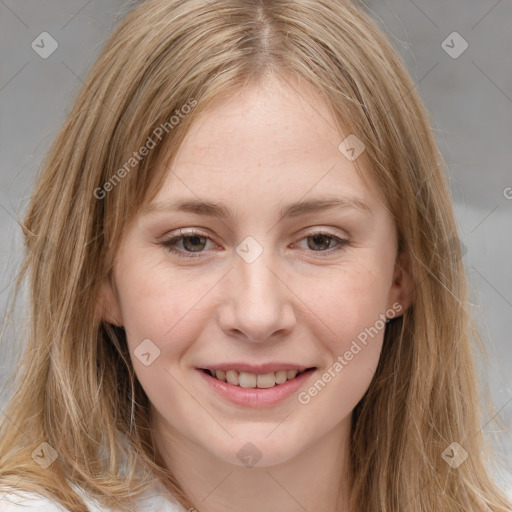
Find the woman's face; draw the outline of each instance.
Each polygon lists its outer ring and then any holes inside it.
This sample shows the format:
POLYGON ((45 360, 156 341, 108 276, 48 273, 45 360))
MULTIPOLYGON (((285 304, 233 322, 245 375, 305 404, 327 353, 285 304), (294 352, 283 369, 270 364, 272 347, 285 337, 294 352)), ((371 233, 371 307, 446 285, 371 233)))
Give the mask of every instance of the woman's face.
POLYGON ((350 131, 340 135, 327 106, 306 86, 291 87, 271 80, 266 85, 248 89, 202 113, 187 136, 155 200, 128 228, 114 264, 115 295, 107 288, 108 320, 124 326, 135 372, 150 400, 155 430, 196 445, 220 460, 240 465, 261 458, 258 465, 272 465, 289 460, 326 436, 347 431, 352 411, 369 386, 379 361, 386 317, 400 316, 406 306, 405 275, 395 267, 396 237, 394 223, 372 181, 365 185, 354 167, 365 163, 364 152, 354 161, 360 149, 352 137, 338 149, 350 131), (219 370, 213 378, 206 370, 219 370))

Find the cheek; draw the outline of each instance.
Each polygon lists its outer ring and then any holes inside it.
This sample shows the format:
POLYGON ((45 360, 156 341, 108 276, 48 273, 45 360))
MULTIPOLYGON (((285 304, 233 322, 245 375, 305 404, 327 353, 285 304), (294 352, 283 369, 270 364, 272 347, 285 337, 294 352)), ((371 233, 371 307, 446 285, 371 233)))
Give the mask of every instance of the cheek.
POLYGON ((307 304, 324 326, 329 334, 326 342, 330 347, 329 352, 339 354, 349 350, 352 340, 359 338, 364 343, 365 333, 371 328, 374 337, 378 339, 372 328, 376 325, 379 332, 383 331, 383 322, 381 317, 386 311, 391 280, 391 274, 389 270, 374 264, 365 264, 361 261, 357 264, 352 265, 336 271, 324 279, 317 281, 315 287, 309 287, 307 295, 307 304))
POLYGON ((161 274, 154 272, 150 278, 132 273, 129 284, 123 290, 119 290, 123 298, 121 306, 131 361, 138 380, 152 403, 158 411, 175 411, 178 417, 188 417, 199 424, 205 420, 197 411, 193 410, 193 405, 183 385, 177 385, 176 376, 180 374, 180 365, 193 340, 199 338, 202 327, 199 310, 193 308, 205 293, 200 294, 201 286, 196 288, 179 279, 163 279, 161 274))
POLYGON ((127 269, 131 277, 119 288, 121 312, 132 356, 138 345, 145 339, 151 340, 158 348, 165 359, 174 359, 187 348, 187 340, 198 338, 201 328, 200 309, 196 307, 208 288, 207 283, 197 281, 197 286, 193 286, 187 276, 181 277, 175 273, 171 275, 157 268, 145 270, 127 269))
POLYGON ((324 333, 329 332, 327 336, 316 336, 322 343, 327 356, 316 380, 299 394, 298 399, 299 403, 314 410, 315 421, 327 428, 332 427, 348 415, 361 399, 372 381, 380 358, 386 323, 385 318, 390 279, 384 268, 373 267, 371 272, 368 266, 354 266, 350 272, 337 272, 329 282, 317 288, 315 293, 310 296, 311 309, 317 314, 320 320, 318 324, 324 333), (329 326, 328 332, 320 324, 329 326))

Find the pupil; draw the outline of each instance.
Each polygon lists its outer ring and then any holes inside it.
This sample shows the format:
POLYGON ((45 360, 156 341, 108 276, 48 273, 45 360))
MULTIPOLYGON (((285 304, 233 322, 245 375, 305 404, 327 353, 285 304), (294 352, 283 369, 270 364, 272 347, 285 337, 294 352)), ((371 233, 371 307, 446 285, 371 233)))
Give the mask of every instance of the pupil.
MULTIPOLYGON (((323 246, 322 249, 328 248, 329 244, 329 237, 325 235, 316 235, 312 237, 314 244, 318 244, 323 246), (322 241, 324 241, 323 245, 322 241)), ((313 247, 310 247, 311 249, 316 250, 318 250, 313 247)))
POLYGON ((186 249, 190 249, 190 247, 187 247, 187 245, 186 241, 188 240, 192 241, 192 246, 191 251, 193 252, 197 252, 203 248, 204 248, 204 243, 198 247, 196 244, 200 243, 200 239, 205 237, 199 237, 201 236, 193 235, 195 236, 190 236, 183 238, 186 249))

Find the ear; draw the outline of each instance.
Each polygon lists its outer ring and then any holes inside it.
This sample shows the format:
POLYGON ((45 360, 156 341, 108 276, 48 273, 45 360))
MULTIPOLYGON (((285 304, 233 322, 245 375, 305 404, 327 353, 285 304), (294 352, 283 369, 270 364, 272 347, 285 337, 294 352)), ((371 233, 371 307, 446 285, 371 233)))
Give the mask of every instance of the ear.
POLYGON ((396 309, 392 307, 398 303, 401 307, 399 316, 405 312, 410 306, 412 302, 412 276, 410 258, 408 253, 403 252, 397 254, 393 276, 393 279, 389 295, 388 306, 389 309, 396 309))
POLYGON ((111 324, 121 327, 123 326, 121 311, 119 302, 113 281, 110 274, 108 275, 102 283, 96 301, 96 315, 101 319, 111 324))

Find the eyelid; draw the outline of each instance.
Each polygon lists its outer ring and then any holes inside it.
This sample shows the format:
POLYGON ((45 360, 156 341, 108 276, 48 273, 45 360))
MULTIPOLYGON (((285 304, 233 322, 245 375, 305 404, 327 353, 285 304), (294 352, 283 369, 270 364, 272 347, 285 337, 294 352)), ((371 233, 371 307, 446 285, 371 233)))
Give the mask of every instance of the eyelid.
POLYGON ((333 237, 334 238, 350 240, 351 236, 346 230, 342 230, 339 228, 335 228, 326 226, 318 225, 311 225, 313 226, 308 226, 299 231, 296 237, 301 237, 300 239, 305 237, 314 236, 318 234, 321 234, 333 237), (337 229, 338 233, 332 232, 337 229))
POLYGON ((173 241, 175 243, 181 239, 195 236, 207 239, 209 241, 215 243, 212 237, 209 235, 192 228, 188 230, 180 228, 177 233, 173 234, 172 232, 161 237, 157 243, 165 248, 169 252, 187 258, 194 258, 199 257, 207 251, 199 251, 195 252, 185 251, 172 246, 173 241))
MULTIPOLYGON (((204 250, 195 252, 178 249, 172 245, 181 239, 195 236, 200 237, 215 243, 211 235, 204 233, 192 228, 188 230, 180 228, 177 234, 170 233, 161 237, 157 243, 162 246, 171 253, 176 254, 184 258, 197 258, 208 252, 204 250)), ((318 227, 316 228, 304 228, 297 236, 297 240, 292 243, 296 244, 307 238, 318 236, 325 236, 331 238, 337 242, 336 246, 323 251, 307 251, 320 257, 331 254, 335 251, 341 249, 350 244, 349 237, 339 236, 329 232, 329 228, 318 227), (308 231, 308 229, 313 229, 313 231, 308 231)))

